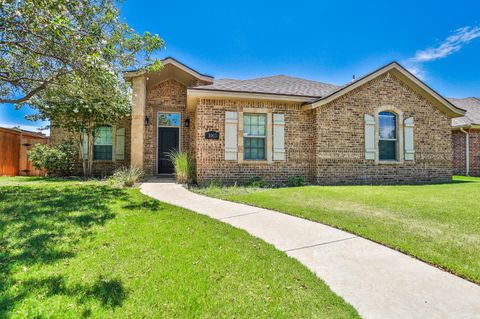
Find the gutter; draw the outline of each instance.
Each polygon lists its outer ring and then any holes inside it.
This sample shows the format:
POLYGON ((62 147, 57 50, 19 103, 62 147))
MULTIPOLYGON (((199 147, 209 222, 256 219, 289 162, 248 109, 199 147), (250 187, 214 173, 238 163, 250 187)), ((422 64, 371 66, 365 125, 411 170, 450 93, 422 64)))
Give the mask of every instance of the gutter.
POLYGON ((462 127, 461 126, 460 131, 465 134, 466 140, 465 144, 466 146, 465 154, 466 158, 466 175, 469 176, 470 174, 470 156, 469 137, 469 133, 462 127))

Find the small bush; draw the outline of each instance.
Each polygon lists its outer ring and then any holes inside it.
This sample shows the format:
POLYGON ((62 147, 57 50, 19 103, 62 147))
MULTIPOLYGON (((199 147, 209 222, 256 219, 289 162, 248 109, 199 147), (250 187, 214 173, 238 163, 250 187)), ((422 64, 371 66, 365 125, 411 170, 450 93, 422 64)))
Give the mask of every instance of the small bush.
POLYGON ((289 177, 288 179, 287 186, 290 187, 295 187, 304 186, 305 184, 305 182, 304 177, 300 176, 295 176, 293 177, 289 177))
POLYGON ((267 186, 266 182, 259 177, 253 177, 246 181, 245 186, 252 187, 263 188, 267 186))
POLYGON ((181 151, 173 151, 169 153, 169 157, 172 162, 174 166, 176 179, 177 183, 184 184, 192 183, 194 175, 194 168, 193 163, 190 157, 187 152, 181 151))
POLYGON ((42 144, 36 144, 28 153, 28 157, 32 164, 37 169, 45 169, 49 175, 60 176, 68 176, 72 173, 75 163, 78 158, 78 150, 72 142, 64 141, 61 144, 53 146, 42 144))
POLYGON ((109 179, 110 184, 119 185, 123 187, 131 187, 135 186, 144 175, 144 173, 142 169, 134 167, 134 168, 123 167, 115 171, 109 179))

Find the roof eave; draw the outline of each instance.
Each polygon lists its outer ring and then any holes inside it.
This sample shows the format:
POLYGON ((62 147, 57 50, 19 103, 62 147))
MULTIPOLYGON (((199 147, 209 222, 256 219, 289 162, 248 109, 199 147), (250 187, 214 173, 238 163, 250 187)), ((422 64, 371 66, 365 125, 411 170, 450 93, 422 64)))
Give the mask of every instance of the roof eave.
POLYGON ((281 101, 301 103, 308 103, 316 99, 317 97, 308 96, 304 96, 284 94, 274 93, 252 92, 239 91, 225 90, 215 90, 196 88, 188 88, 187 91, 187 95, 191 97, 209 97, 232 98, 252 99, 257 100, 268 100, 281 101))

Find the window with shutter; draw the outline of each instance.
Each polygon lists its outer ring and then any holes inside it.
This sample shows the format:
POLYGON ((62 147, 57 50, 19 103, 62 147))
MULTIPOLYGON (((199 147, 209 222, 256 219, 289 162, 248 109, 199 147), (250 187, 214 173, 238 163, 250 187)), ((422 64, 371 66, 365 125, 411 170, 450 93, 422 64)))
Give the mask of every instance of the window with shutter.
POLYGON ((238 152, 238 112, 229 112, 228 110, 225 114, 225 160, 237 160, 238 152))
POLYGON ((365 159, 368 160, 375 160, 376 153, 375 144, 375 119, 372 115, 365 114, 364 116, 365 132, 365 159))
POLYGON ((124 160, 125 158, 125 128, 118 128, 116 131, 116 144, 115 146, 116 160, 124 160))
POLYGON ((408 161, 413 161, 415 158, 414 153, 415 155, 414 146, 414 122, 413 117, 411 117, 404 120, 404 142, 405 150, 404 159, 408 161))
POLYGON ((393 112, 379 112, 378 135, 379 139, 378 139, 379 161, 394 161, 398 160, 397 147, 398 140, 397 127, 397 117, 393 112))
POLYGON ((284 114, 273 114, 273 160, 285 160, 285 123, 284 114))
POLYGON ((95 129, 94 138, 94 160, 112 160, 112 126, 100 126, 95 129))

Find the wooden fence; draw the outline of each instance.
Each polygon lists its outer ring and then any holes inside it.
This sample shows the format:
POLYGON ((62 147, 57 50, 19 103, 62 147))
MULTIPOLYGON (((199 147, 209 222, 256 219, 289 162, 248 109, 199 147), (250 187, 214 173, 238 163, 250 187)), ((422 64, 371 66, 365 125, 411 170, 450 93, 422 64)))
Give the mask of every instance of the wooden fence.
POLYGON ((0 127, 0 176, 4 175, 9 176, 16 176, 20 175, 27 176, 39 176, 45 173, 41 170, 36 170, 28 159, 28 152, 34 145, 39 143, 46 144, 49 142, 49 138, 42 134, 18 129, 8 129, 0 127))

